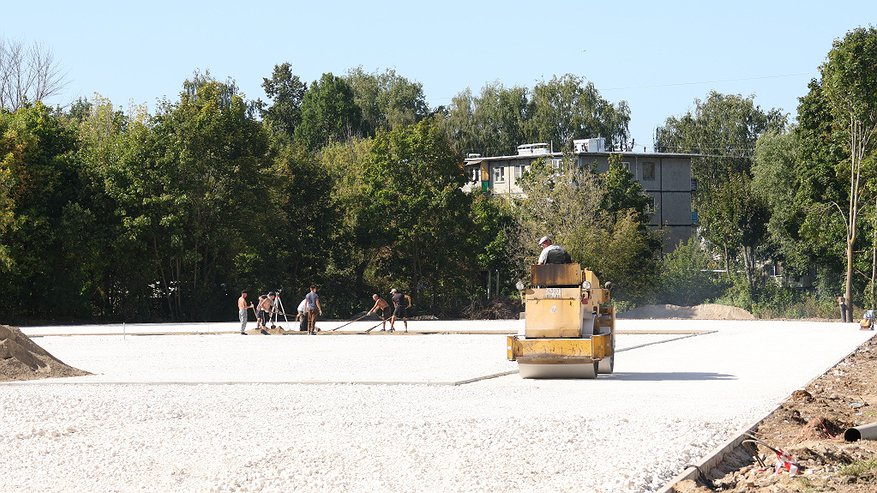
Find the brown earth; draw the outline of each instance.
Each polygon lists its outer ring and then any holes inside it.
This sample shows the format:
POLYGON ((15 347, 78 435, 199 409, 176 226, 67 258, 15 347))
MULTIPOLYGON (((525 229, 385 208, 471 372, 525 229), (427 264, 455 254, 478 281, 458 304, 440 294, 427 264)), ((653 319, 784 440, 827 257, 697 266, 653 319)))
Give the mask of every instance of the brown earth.
POLYGON ((763 443, 791 454, 794 460, 804 468, 802 473, 792 477, 785 471, 775 475, 776 454, 763 445, 758 445, 758 453, 767 467, 762 467, 754 460, 752 451, 741 447, 729 454, 717 468, 709 472, 709 484, 704 481, 683 481, 673 489, 680 493, 698 493, 718 491, 742 492, 808 492, 871 493, 877 491, 877 441, 865 440, 849 443, 843 440, 844 429, 877 422, 877 386, 874 379, 877 374, 877 338, 872 338, 833 368, 809 384, 806 388, 795 391, 780 407, 760 423, 755 434, 763 443))
POLYGON ((741 308, 717 304, 703 304, 695 306, 681 306, 666 304, 668 305, 645 305, 618 314, 618 318, 635 319, 686 319, 709 320, 752 320, 756 319, 751 313, 741 308))
POLYGON ((89 373, 69 366, 60 361, 31 340, 17 328, 4 325, 0 325, 0 381, 21 380, 88 375, 89 373))

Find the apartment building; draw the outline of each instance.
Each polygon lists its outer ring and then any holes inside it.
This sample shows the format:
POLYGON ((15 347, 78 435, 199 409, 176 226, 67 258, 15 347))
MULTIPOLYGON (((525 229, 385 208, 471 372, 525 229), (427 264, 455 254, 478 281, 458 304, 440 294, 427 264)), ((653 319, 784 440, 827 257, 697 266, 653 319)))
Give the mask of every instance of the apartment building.
MULTIPOLYGON (((600 173, 608 170, 610 156, 614 154, 620 155, 622 165, 630 171, 652 200, 650 226, 662 229, 664 233, 664 251, 670 251, 680 242, 694 235, 697 223, 697 214, 692 209, 692 194, 697 186, 691 176, 691 160, 694 154, 641 152, 606 152, 603 138, 574 140, 574 157, 579 166, 592 166, 600 173)), ((465 170, 470 180, 463 189, 468 191, 478 188, 500 195, 523 195, 520 180, 535 160, 543 158, 560 163, 564 154, 552 151, 546 143, 520 145, 516 155, 488 157, 470 154, 465 160, 465 170)))

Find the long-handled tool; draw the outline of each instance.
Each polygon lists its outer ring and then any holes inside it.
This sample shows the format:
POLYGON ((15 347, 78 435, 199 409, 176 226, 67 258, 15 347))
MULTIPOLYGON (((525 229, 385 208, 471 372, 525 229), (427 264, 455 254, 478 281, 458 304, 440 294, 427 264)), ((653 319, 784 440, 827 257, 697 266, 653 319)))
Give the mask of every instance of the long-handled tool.
POLYGON ((257 329, 261 328, 261 323, 259 319, 258 314, 256 311, 255 305, 252 303, 250 303, 250 308, 253 310, 257 325, 257 329))
POLYGON ((386 322, 383 319, 381 322, 366 330, 365 329, 365 333, 369 333, 376 328, 386 322))
POLYGON ((335 331, 357 321, 358 321, 370 315, 370 313, 369 312, 365 312, 362 316, 360 316, 341 325, 332 329, 331 330, 331 331, 335 331))

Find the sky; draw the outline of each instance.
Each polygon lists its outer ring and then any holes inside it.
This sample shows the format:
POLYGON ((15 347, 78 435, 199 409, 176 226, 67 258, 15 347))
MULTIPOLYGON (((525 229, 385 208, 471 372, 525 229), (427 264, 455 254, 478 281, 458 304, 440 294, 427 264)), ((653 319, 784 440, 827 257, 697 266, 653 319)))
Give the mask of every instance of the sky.
POLYGON ((233 79, 248 99, 266 98, 260 84, 276 65, 288 61, 301 80, 310 83, 328 71, 340 76, 357 65, 370 72, 394 69, 397 74, 421 83, 429 106, 448 105, 454 95, 469 87, 476 95, 487 82, 532 88, 538 82, 569 73, 591 80, 604 98, 614 103, 626 100, 631 110, 630 132, 637 145, 652 151, 654 130, 669 117, 683 115, 711 91, 752 96, 762 109, 779 108, 794 118, 798 102, 834 42, 855 27, 877 25, 877 0, 796 1, 529 1, 379 1, 364 2, 316 1, 154 1, 145 2, 32 0, 6 3, 0 11, 0 38, 7 42, 38 43, 51 50, 67 81, 62 92, 46 102, 64 106, 80 97, 104 96, 124 110, 130 104, 146 104, 152 112, 160 99, 177 100, 184 81, 197 71, 208 72, 219 80, 233 79))

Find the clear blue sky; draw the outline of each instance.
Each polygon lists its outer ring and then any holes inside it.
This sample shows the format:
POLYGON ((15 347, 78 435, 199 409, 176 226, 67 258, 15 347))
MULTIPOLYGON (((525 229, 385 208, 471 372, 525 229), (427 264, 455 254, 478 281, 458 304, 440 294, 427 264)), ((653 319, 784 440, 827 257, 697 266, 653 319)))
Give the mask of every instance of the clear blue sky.
POLYGON ((151 111, 162 96, 175 100, 184 80, 196 70, 207 70, 218 79, 233 78, 249 99, 264 98, 261 82, 277 63, 290 62, 303 81, 311 82, 327 71, 339 75, 360 64, 367 71, 394 69, 401 75, 422 83, 430 107, 449 103, 454 95, 468 87, 477 93, 486 82, 528 86, 557 74, 573 73, 591 79, 604 97, 614 103, 625 99, 632 109, 631 133, 639 145, 651 146, 653 130, 669 116, 683 114, 711 90, 754 96, 762 108, 778 107, 794 116, 797 102, 835 40, 854 27, 877 24, 876 1, 668 1, 658 2, 516 1, 366 2, 171 1, 157 0, 148 2, 31 0, 4 4, 0 18, 0 37, 8 41, 37 42, 52 50, 69 81, 62 94, 48 102, 61 105, 98 93, 126 109, 129 102, 147 103, 151 111))

